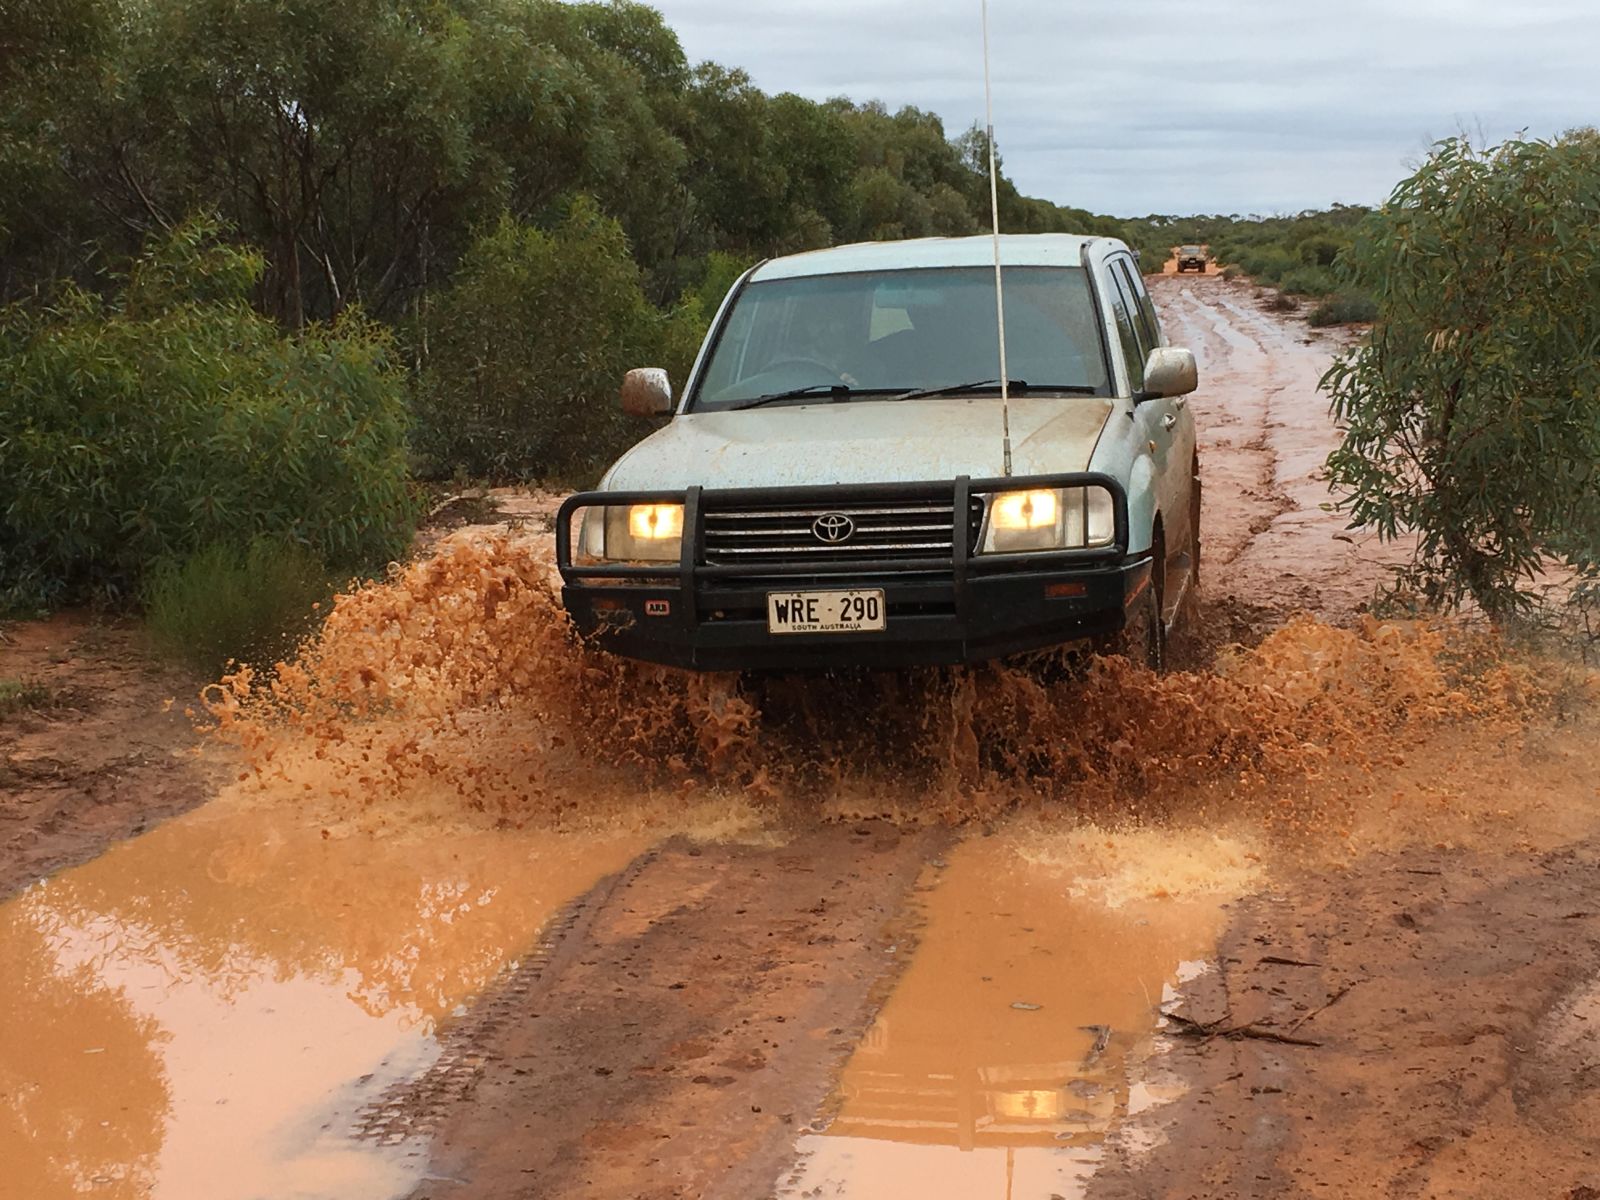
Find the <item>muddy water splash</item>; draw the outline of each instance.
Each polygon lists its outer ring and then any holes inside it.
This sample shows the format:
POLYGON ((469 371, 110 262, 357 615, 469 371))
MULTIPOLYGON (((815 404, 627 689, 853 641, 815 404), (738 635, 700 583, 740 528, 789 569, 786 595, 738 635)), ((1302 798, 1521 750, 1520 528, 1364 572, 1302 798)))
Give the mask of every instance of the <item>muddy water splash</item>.
POLYGON ((519 822, 588 822, 634 812, 641 779, 667 807, 712 790, 743 797, 802 797, 844 815, 885 815, 916 820, 982 817, 1023 802, 1068 801, 1077 812, 1155 815, 1181 807, 1231 803, 1269 779, 1316 778, 1332 758, 1353 763, 1378 757, 1444 721, 1517 722, 1548 700, 1548 688, 1532 668, 1507 662, 1484 635, 1417 624, 1364 623, 1340 630, 1307 618, 1292 621, 1253 648, 1226 652, 1213 670, 1155 675, 1119 660, 1096 660, 1073 679, 1012 666, 744 683, 733 677, 692 675, 633 664, 591 651, 575 640, 559 606, 544 551, 521 542, 461 540, 431 558, 337 601, 319 638, 268 680, 241 672, 208 694, 208 706, 223 734, 243 747, 246 779, 273 791, 289 787, 381 809, 395 796, 429 797, 445 809, 471 808, 519 822))
POLYGON ((576 642, 553 589, 546 559, 504 539, 482 544, 462 540, 378 583, 337 598, 319 636, 266 679, 245 670, 206 692, 206 706, 222 735, 244 751, 242 782, 276 794, 293 787, 341 805, 382 806, 398 796, 413 804, 435 803, 441 813, 468 808, 516 820, 589 820, 604 816, 607 772, 627 768, 630 793, 641 768, 652 780, 679 783, 693 770, 706 778, 749 783, 757 713, 725 680, 670 674, 587 653, 576 642))

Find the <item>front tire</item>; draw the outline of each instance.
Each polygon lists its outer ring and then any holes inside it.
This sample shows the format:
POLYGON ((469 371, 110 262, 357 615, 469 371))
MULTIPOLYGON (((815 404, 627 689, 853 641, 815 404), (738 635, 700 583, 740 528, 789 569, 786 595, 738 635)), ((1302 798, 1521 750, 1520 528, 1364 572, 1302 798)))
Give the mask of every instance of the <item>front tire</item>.
POLYGON ((1163 619, 1164 589, 1164 546, 1158 537, 1152 549, 1152 573, 1150 582, 1126 614, 1124 628, 1109 639, 1108 651, 1158 673, 1166 667, 1166 632, 1163 619))

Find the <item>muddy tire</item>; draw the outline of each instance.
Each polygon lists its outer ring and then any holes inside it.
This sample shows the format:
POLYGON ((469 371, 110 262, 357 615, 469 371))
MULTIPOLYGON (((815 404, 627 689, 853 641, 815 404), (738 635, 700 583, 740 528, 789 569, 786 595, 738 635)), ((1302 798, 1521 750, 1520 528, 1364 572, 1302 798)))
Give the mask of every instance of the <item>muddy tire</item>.
POLYGON ((1203 488, 1197 461, 1192 472, 1191 495, 1190 547, 1191 561, 1191 593, 1198 595, 1202 574, 1202 534, 1203 488))
POLYGON ((1132 608, 1128 611, 1123 629, 1107 638, 1105 651, 1125 658, 1158 673, 1166 667, 1166 632, 1162 617, 1164 596, 1164 548, 1158 537, 1153 549, 1152 579, 1132 608))
POLYGON ((1182 600, 1173 617, 1171 635, 1181 634, 1191 637, 1198 632, 1200 613, 1200 592, 1202 584, 1202 537, 1201 533, 1202 487, 1197 464, 1191 482, 1191 514, 1189 544, 1190 573, 1182 600))

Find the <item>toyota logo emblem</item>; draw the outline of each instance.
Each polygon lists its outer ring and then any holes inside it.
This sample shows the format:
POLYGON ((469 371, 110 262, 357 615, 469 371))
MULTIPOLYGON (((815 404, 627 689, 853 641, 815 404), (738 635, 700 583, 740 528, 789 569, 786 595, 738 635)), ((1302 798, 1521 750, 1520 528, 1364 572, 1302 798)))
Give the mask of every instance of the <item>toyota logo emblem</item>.
POLYGON ((827 513, 816 519, 812 526, 813 533, 819 541, 830 544, 840 544, 850 539, 855 531, 855 524, 851 518, 841 513, 827 513))

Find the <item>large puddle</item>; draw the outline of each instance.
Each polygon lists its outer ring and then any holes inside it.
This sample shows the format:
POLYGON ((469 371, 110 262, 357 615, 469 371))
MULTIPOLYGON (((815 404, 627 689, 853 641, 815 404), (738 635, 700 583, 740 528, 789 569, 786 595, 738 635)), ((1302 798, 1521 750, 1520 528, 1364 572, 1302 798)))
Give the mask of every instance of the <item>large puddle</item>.
POLYGON ((1081 834, 1054 855, 1050 836, 971 839, 953 850, 925 895, 925 926, 917 951, 873 1027, 845 1066, 826 1131, 800 1139, 798 1164, 779 1189, 783 1198, 916 1196, 921 1200, 1051 1200, 1077 1196, 1104 1156, 1107 1139, 1129 1119, 1173 1096, 1146 1067, 1154 1053, 1159 1007, 1183 981, 1202 971, 1222 921, 1224 894, 1249 879, 1237 847, 1206 835, 1108 838, 1081 834), (1124 854, 1127 871, 1084 870, 1074 862, 1085 849, 1115 863, 1124 854), (1169 867, 1188 881, 1190 895, 1155 899, 1169 867))
POLYGON ((443 828, 424 834, 328 836, 295 813, 223 799, 25 893, 0 910, 0 1193, 32 1200, 88 1195, 163 1200, 354 1197, 375 1200, 407 1193, 424 1170, 419 1148, 355 1141, 351 1132, 362 1110, 391 1086, 426 1069, 439 1054, 433 1030, 525 949, 556 910, 639 853, 643 838, 443 828))

